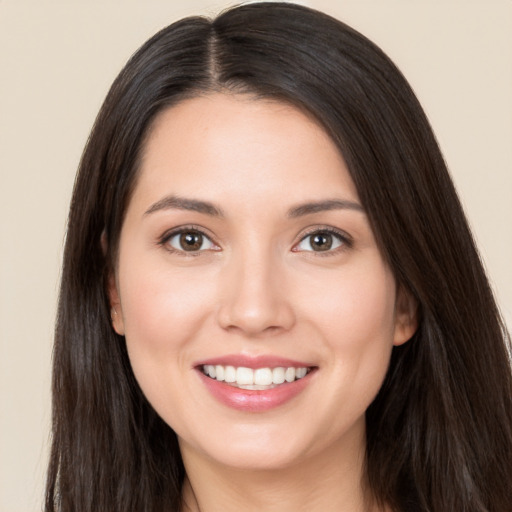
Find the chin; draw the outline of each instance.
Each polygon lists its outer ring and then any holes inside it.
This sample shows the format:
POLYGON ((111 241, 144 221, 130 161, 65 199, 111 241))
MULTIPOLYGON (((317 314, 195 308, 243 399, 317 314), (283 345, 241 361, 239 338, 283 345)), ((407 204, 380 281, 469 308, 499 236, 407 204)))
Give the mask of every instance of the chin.
POLYGON ((224 429, 221 435, 211 426, 208 436, 201 439, 197 437, 193 444, 184 439, 180 438, 180 446, 185 459, 189 453, 193 453, 207 459, 214 464, 243 471, 264 471, 269 472, 293 468, 307 460, 317 457, 321 458, 321 453, 329 453, 339 441, 325 436, 325 432, 317 433, 306 430, 300 431, 300 424, 293 429, 277 424, 269 425, 239 424, 230 428, 224 429))

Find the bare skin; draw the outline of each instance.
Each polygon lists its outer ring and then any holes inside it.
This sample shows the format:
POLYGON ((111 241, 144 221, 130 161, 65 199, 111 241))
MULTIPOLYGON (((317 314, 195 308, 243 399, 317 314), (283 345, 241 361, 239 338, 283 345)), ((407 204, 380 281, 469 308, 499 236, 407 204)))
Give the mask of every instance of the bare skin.
POLYGON ((364 486, 365 411, 378 392, 387 371, 392 347, 407 342, 417 327, 410 301, 404 298, 383 258, 345 163, 333 141, 315 121, 289 105, 241 96, 214 94, 187 100, 163 112, 152 127, 144 152, 138 180, 121 231, 118 268, 110 283, 110 302, 115 309, 114 328, 125 337, 134 374, 150 403, 178 436, 187 475, 184 489, 183 512, 294 511, 378 512, 364 486), (267 384, 257 391, 207 372, 207 366, 221 366, 222 373, 236 360, 253 362, 255 370, 279 370, 290 365, 295 376, 290 381, 267 384))
MULTIPOLYGON (((210 464, 202 458, 198 460, 192 456, 185 460, 190 478, 185 481, 182 512, 207 512, 221 510, 257 512, 263 511, 274 512, 318 511, 357 512, 382 512, 369 504, 369 495, 364 491, 362 482, 363 454, 359 453, 362 440, 356 438, 341 458, 335 459, 332 451, 321 453, 294 466, 270 471, 256 471, 234 469, 228 467, 220 468, 214 462, 210 464)), ((359 436, 359 431, 354 431, 355 436, 359 436)))

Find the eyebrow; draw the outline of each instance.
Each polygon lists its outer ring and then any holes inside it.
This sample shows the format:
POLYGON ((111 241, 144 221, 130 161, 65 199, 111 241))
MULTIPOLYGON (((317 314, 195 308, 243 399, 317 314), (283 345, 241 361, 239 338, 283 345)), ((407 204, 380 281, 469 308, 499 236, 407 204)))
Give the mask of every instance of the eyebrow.
POLYGON ((344 210, 352 210, 364 213, 364 208, 359 203, 347 200, 330 199, 314 202, 310 202, 293 207, 288 210, 287 216, 290 218, 294 218, 325 211, 341 209, 344 210))
POLYGON ((224 217, 222 210, 211 203, 207 201, 185 198, 173 195, 169 195, 161 199, 152 205, 149 209, 145 211, 144 215, 148 215, 158 211, 171 209, 175 209, 193 211, 216 217, 224 217))
MULTIPOLYGON (((220 218, 224 217, 223 211, 212 203, 207 201, 181 197, 174 195, 170 195, 161 199, 152 205, 149 209, 145 211, 144 215, 148 215, 161 210, 175 209, 193 211, 220 218)), ((287 213, 287 218, 297 218, 303 216, 321 212, 339 209, 345 209, 357 211, 364 213, 363 207, 358 203, 348 200, 331 199, 306 203, 295 206, 289 209, 287 213)))

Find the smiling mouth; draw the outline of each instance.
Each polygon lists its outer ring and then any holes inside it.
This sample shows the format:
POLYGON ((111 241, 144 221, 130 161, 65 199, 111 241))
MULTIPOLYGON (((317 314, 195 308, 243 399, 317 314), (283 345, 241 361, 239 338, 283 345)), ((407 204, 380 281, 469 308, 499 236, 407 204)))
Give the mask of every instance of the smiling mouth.
POLYGON ((225 383, 236 388, 250 390, 265 390, 274 388, 278 386, 300 380, 313 371, 314 367, 276 367, 272 368, 268 367, 252 369, 253 368, 218 365, 207 365, 201 365, 200 369, 204 374, 214 380, 225 383))

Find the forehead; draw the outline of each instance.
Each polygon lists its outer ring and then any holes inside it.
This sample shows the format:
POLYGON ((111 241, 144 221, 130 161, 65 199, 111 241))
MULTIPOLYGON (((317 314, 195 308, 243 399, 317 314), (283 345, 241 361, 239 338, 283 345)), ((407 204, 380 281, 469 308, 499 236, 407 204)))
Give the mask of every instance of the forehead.
POLYGON ((214 193, 220 196, 241 199, 254 194, 271 198, 277 195, 284 199, 284 193, 293 194, 296 201, 324 198, 328 190, 338 190, 348 199, 357 200, 357 194, 340 151, 318 122, 300 110, 288 104, 271 100, 257 99, 248 95, 212 94, 186 100, 163 111, 156 119, 147 137, 141 161, 140 174, 135 192, 155 201, 157 194, 170 193, 209 197, 214 193))

